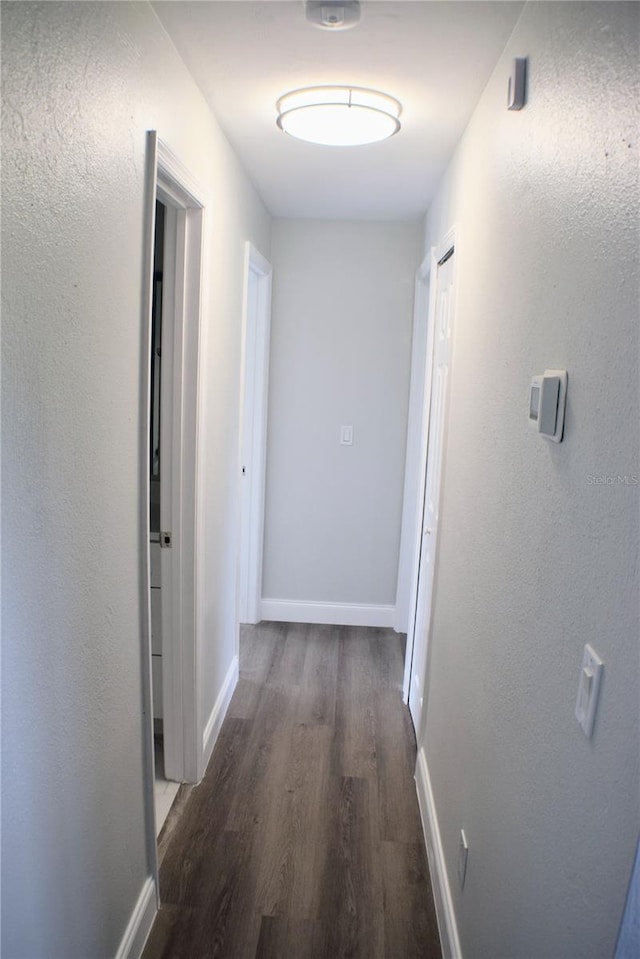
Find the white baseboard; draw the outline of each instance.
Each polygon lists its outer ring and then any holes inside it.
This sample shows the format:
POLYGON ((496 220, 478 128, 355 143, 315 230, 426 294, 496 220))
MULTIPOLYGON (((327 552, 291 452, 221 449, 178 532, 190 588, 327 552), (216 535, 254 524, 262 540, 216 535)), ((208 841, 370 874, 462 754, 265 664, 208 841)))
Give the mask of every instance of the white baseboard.
POLYGON ((211 756, 216 741, 239 677, 239 663, 238 656, 235 656, 230 666, 207 723, 203 734, 202 751, 202 766, 199 778, 203 776, 211 756))
POLYGON ((153 878, 149 877, 144 884, 114 959, 140 959, 157 912, 157 900, 156 885, 153 878))
POLYGON ((425 752, 422 747, 418 753, 415 776, 420 810, 432 882, 436 912, 443 955, 444 959, 462 959, 462 955, 452 897, 442 845, 440 832, 425 752))
POLYGON ((385 605, 334 604, 287 600, 263 599, 260 604, 261 621, 293 622, 328 625, 361 626, 394 628, 395 620, 395 606, 385 605))

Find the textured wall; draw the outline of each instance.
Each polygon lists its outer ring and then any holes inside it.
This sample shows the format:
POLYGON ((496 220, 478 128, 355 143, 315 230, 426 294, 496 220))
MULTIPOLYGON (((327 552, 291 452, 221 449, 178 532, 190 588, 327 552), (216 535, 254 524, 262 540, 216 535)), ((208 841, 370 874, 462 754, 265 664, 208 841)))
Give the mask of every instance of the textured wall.
POLYGON ((427 246, 455 222, 458 232, 458 294, 448 448, 426 730, 421 736, 431 776, 464 954, 469 957, 604 957, 613 953, 638 833, 638 505, 638 343, 638 129, 633 107, 638 101, 638 6, 624 3, 533 3, 528 6, 483 97, 428 218, 427 246), (565 367, 570 374, 564 443, 556 446, 538 437, 527 422, 529 380, 547 367, 565 367), (593 740, 586 740, 573 716, 583 643, 592 642, 606 663, 593 740), (510 57, 529 56, 529 100, 523 112, 507 113, 505 103, 510 57), (455 873, 459 828, 465 828, 470 848, 465 890, 460 894, 455 873), (631 485, 598 479, 627 475, 631 485))
POLYGON ((263 597, 283 600, 374 605, 394 604, 399 548, 410 359, 413 283, 417 257, 418 225, 402 224, 275 220, 273 236, 274 281, 269 408, 263 597), (354 446, 339 446, 341 424, 353 424, 354 446))
POLYGON ((2 391, 3 655, 2 952, 10 957, 105 957, 114 955, 149 869, 145 846, 141 704, 140 553, 145 536, 139 522, 139 430, 144 170, 146 129, 155 127, 211 195, 208 243, 211 299, 205 304, 204 414, 207 440, 203 461, 206 488, 202 521, 207 573, 202 690, 203 715, 208 716, 234 653, 236 466, 243 241, 248 237, 268 255, 269 219, 147 3, 6 3, 2 5, 3 103, 2 391))

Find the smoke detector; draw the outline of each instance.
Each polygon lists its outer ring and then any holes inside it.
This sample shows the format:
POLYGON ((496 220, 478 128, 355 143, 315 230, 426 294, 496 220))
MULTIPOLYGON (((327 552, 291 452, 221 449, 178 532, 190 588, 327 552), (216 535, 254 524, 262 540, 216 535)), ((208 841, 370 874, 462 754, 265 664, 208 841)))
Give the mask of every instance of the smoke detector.
POLYGON ((360 0, 307 0, 305 6, 307 20, 315 26, 321 29, 332 30, 343 30, 351 28, 360 21, 360 0))

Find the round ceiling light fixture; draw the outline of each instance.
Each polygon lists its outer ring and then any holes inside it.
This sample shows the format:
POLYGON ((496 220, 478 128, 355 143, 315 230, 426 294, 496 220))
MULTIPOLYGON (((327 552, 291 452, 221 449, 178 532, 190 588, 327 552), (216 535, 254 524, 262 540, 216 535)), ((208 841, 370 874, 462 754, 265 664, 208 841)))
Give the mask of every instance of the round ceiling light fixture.
POLYGON ((317 86, 292 91, 282 96, 277 102, 277 125, 286 133, 296 138, 317 144, 337 146, 354 146, 377 142, 392 136, 400 130, 401 103, 390 95, 374 90, 352 86, 317 86))

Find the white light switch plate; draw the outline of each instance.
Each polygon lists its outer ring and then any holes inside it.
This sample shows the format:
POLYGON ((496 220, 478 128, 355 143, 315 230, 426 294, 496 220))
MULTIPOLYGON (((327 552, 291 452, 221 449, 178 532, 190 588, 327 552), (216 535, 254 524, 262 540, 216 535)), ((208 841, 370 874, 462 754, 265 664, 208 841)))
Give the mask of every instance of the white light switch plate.
POLYGON ((603 661, 588 643, 584 648, 582 664, 575 710, 575 716, 588 739, 592 736, 603 666, 603 661))

